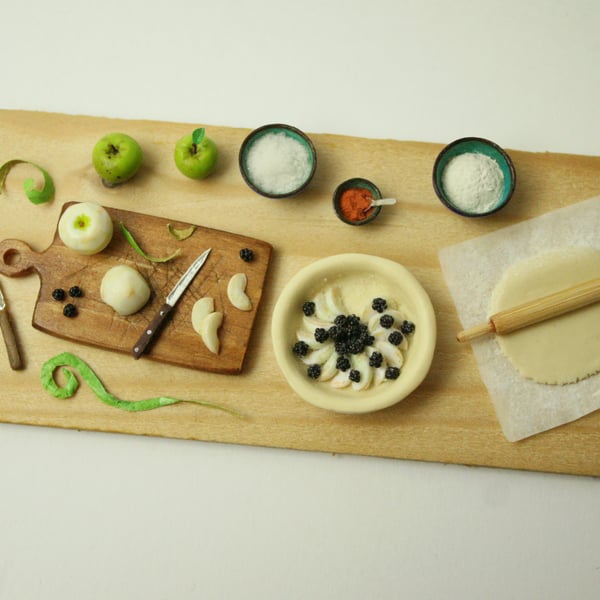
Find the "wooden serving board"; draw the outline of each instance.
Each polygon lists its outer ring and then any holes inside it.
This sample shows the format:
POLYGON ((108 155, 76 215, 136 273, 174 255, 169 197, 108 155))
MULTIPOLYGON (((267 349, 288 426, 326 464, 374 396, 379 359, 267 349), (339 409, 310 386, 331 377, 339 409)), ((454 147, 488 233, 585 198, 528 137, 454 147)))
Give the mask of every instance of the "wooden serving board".
POLYGON ((249 130, 205 125, 221 151, 216 172, 204 181, 186 180, 174 167, 171 153, 178 138, 200 124, 124 120, 19 111, 0 111, 0 162, 18 157, 38 163, 50 172, 56 184, 56 197, 50 204, 35 206, 24 197, 21 181, 34 171, 22 164, 11 171, 0 199, 0 239, 23 239, 38 255, 53 244, 56 224, 64 202, 90 200, 117 209, 269 241, 274 250, 241 374, 235 376, 186 368, 149 360, 130 361, 123 354, 48 335, 30 325, 40 290, 38 277, 0 278, 25 362, 25 370, 12 372, 0 348, 0 421, 351 454, 600 476, 600 412, 517 443, 509 443, 503 435, 470 347, 455 341, 460 322, 439 266, 438 249, 600 194, 600 157, 509 151, 517 169, 517 189, 509 206, 489 219, 464 219, 448 211, 436 198, 431 183, 432 165, 443 144, 368 139, 312 133, 319 163, 313 182, 300 196, 278 201, 256 195, 243 182, 237 164, 238 149, 249 130), (438 341, 432 367, 425 381, 409 398, 389 409, 366 415, 337 415, 309 405, 293 393, 277 367, 270 342, 270 314, 281 291, 294 272, 320 258, 344 252, 363 252, 401 262, 420 280, 430 296, 438 319, 438 341), (220 402, 245 414, 246 420, 191 404, 180 404, 144 413, 126 413, 102 404, 84 383, 72 400, 58 400, 45 393, 38 379, 43 362, 63 351, 73 352, 88 362, 112 393, 129 401, 162 395, 220 402), (91 165, 91 148, 104 133, 120 129, 138 139, 145 152, 144 166, 134 180, 110 191, 102 186, 91 165), (331 197, 337 183, 356 175, 375 181, 384 195, 397 197, 398 205, 384 208, 375 222, 364 227, 345 226, 333 213, 331 197))
MULTIPOLYGON (((114 229, 113 237, 107 248, 92 256, 81 255, 65 246, 56 231, 52 244, 39 254, 23 241, 10 239, 0 242, 0 275, 22 276, 34 271, 39 275, 41 283, 32 321, 34 327, 47 333, 75 341, 129 354, 139 337, 165 301, 166 296, 196 257, 210 247, 211 252, 206 263, 179 301, 166 324, 143 355, 155 360, 181 366, 220 373, 240 373, 253 326, 259 306, 271 253, 270 244, 249 237, 197 226, 189 238, 179 242, 169 233, 168 224, 177 230, 189 228, 189 224, 173 222, 163 218, 107 207, 114 229), (118 265, 128 265, 140 272, 149 284, 152 291, 150 300, 141 311, 129 316, 120 316, 100 299, 100 284, 105 272, 118 265), (214 298, 215 310, 223 313, 224 321, 219 331, 220 349, 218 354, 209 351, 191 325, 192 307, 198 299, 206 296, 214 298), (227 299, 227 286, 230 278, 241 271, 249 278, 246 292, 253 304, 250 311, 237 310, 227 299), (120 228, 121 222, 149 255, 161 258, 180 250, 180 255, 167 262, 149 261, 136 252, 125 238, 120 228), (68 318, 63 315, 63 307, 69 301, 78 308, 78 317, 68 318), (245 263, 238 254, 243 247, 253 249, 254 260, 245 263), (56 287, 65 290, 67 296, 64 302, 57 302, 51 294, 56 287), (70 298, 67 291, 73 286, 77 286, 84 292, 82 297, 70 298)), ((64 204, 61 214, 70 206, 73 202, 64 204)))

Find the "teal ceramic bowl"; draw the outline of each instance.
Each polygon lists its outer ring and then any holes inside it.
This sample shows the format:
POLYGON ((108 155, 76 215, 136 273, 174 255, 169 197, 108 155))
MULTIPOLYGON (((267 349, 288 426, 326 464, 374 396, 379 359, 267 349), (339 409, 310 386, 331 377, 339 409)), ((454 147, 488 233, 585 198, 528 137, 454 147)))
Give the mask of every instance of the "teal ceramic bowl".
POLYGON ((301 192, 310 182, 316 170, 317 164, 317 156, 315 148, 309 137, 299 129, 285 124, 268 124, 254 130, 244 139, 239 152, 239 166, 242 177, 248 186, 257 193, 270 198, 285 198, 301 192))
POLYGON ((338 218, 345 223, 350 225, 357 226, 367 224, 373 221, 379 214, 382 207, 378 206, 372 208, 367 216, 361 219, 353 220, 347 217, 342 210, 340 203, 343 193, 350 189, 358 188, 366 190, 375 199, 381 199, 382 197, 380 190, 374 183, 364 178, 356 177, 347 180, 338 185, 333 194, 333 204, 334 210, 338 218))
POLYGON ((516 174, 514 166, 509 156, 500 146, 489 140, 477 137, 464 137, 456 140, 447 145, 440 153, 436 159, 433 169, 433 185, 435 192, 442 203, 455 213, 468 217, 482 217, 498 212, 508 203, 512 196, 516 185, 516 174), (492 203, 488 203, 483 207, 475 207, 470 203, 466 204, 459 202, 455 195, 452 200, 444 183, 445 179, 444 175, 449 163, 455 158, 468 153, 483 155, 495 161, 500 170, 503 180, 498 198, 492 203))

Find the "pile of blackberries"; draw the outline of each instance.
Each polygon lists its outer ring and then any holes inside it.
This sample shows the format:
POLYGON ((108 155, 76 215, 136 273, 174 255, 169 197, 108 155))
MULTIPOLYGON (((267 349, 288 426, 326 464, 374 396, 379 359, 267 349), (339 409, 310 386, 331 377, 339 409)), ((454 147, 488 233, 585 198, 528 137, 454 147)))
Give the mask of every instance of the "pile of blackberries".
MULTIPOLYGON (((65 317, 72 318, 78 315, 78 310, 76 305, 69 301, 63 308, 63 314, 65 317)), ((65 290, 61 288, 55 288, 52 293, 52 297, 57 301, 61 302, 65 300, 66 296, 65 290)), ((76 285, 69 288, 69 296, 72 298, 79 298, 83 296, 83 292, 79 286, 76 285)))

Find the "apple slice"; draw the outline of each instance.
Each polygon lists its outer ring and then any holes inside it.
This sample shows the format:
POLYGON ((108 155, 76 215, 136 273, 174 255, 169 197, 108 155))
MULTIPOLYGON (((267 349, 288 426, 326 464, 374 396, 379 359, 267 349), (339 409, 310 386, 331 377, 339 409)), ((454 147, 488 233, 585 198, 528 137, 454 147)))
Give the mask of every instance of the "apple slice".
POLYGON ((208 350, 215 354, 219 354, 220 342, 218 335, 218 330, 222 323, 223 319, 223 313, 219 312, 211 312, 201 321, 201 337, 208 350))
POLYGON ((193 329, 201 336, 201 325, 203 320, 214 311, 214 298, 206 296, 196 301, 192 309, 191 318, 193 329))

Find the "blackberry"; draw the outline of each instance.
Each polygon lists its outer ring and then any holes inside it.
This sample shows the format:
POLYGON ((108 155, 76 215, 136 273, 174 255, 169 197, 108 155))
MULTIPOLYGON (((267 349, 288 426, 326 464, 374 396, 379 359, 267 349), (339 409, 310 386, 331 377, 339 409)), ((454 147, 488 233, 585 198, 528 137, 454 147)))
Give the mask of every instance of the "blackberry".
POLYGON ((380 325, 384 328, 388 329, 392 327, 394 323, 394 319, 391 315, 385 314, 380 319, 380 325))
POLYGON ((74 304, 69 303, 67 304, 66 304, 63 310, 63 315, 70 318, 76 317, 78 313, 77 308, 74 304))
POLYGON ((351 368, 351 364, 348 358, 344 356, 339 356, 337 359, 336 364, 336 368, 339 370, 344 372, 351 368))
POLYGON ((314 379, 318 379, 321 373, 321 369, 320 365, 316 364, 311 364, 307 369, 307 373, 310 378, 314 379))
POLYGON ((403 339, 404 339, 402 333, 399 331, 394 331, 389 334, 388 339, 389 342, 394 345, 397 346, 402 343, 403 339))
POLYGON ((312 316, 315 312, 315 303, 311 301, 307 301, 303 303, 302 308, 304 315, 308 316, 312 316))
POLYGON ((331 340, 335 341, 337 340, 340 333, 339 329, 336 325, 332 325, 327 331, 328 335, 331 340))
POLYGON ((336 316, 334 320, 334 324, 339 327, 345 327, 346 325, 347 320, 347 316, 342 314, 336 316))
POLYGON ((242 248, 239 253, 241 259, 245 262, 250 262, 254 259, 254 255, 253 251, 249 248, 242 248))
POLYGON ((329 338, 329 334, 327 329, 319 327, 315 329, 314 336, 315 340, 320 343, 324 343, 329 338))
POLYGON ((353 314, 352 315, 348 315, 346 318, 346 322, 345 327, 349 328, 351 330, 356 328, 360 326, 361 323, 359 317, 353 314))
POLYGON ((359 381, 360 383, 361 376, 360 371, 353 369, 349 372, 349 377, 350 381, 358 383, 359 381))
POLYGON ((369 360, 369 366, 374 367, 372 368, 377 368, 381 367, 383 361, 383 357, 381 353, 379 352, 374 352, 370 355, 369 360))
POLYGON ((386 368, 385 374, 385 378, 390 380, 394 380, 398 378, 400 374, 400 368, 391 366, 386 368))
POLYGON ((405 320, 404 320, 400 328, 402 332, 403 333, 407 335, 414 333, 415 329, 415 324, 409 321, 405 320))
POLYGON ((72 286, 69 290, 69 295, 74 298, 82 297, 83 296, 83 292, 79 286, 72 286))
POLYGON ((349 353, 354 354, 359 354, 363 351, 364 347, 364 345, 360 340, 356 339, 351 339, 347 346, 348 350, 349 353))
POLYGON ((385 299, 378 297, 372 300, 372 308, 377 312, 382 313, 387 307, 387 303, 385 299))
POLYGON ((368 334, 368 335, 365 336, 364 341, 364 345, 366 346, 370 346, 374 344, 375 339, 373 335, 368 334))
POLYGON ((53 290, 52 295, 53 298, 58 301, 63 301, 65 298, 65 293, 64 289, 60 288, 58 288, 53 290))
POLYGON ((293 349, 294 354, 301 357, 306 356, 307 352, 308 354, 309 347, 307 343, 303 341, 299 341, 294 344, 293 349))
POLYGON ((348 342, 345 340, 336 340, 335 343, 335 349, 338 354, 347 354, 349 351, 348 342))

